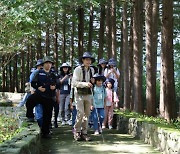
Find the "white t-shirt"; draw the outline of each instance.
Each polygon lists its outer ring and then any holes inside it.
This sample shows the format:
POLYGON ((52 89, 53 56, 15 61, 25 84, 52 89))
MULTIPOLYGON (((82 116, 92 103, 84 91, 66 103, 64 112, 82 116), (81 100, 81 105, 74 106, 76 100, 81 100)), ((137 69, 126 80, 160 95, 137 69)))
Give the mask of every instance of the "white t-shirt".
MULTIPOLYGON (((109 77, 107 78, 111 78, 114 79, 115 83, 114 82, 114 87, 118 87, 118 81, 116 77, 115 73, 111 73, 110 74, 111 70, 112 69, 106 68, 104 72, 104 76, 108 76, 106 75, 110 73, 109 77)), ((119 76, 120 74, 119 69, 117 68, 115 68, 116 71, 119 76)))

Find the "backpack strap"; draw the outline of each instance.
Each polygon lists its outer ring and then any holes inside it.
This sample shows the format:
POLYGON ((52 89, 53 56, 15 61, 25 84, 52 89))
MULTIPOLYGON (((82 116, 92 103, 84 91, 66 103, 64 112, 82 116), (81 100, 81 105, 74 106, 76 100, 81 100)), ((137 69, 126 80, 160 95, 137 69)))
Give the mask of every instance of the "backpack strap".
MULTIPOLYGON (((81 66, 83 75, 83 80, 81 81, 86 82, 85 77, 85 71, 84 66, 81 66)), ((91 67, 89 67, 90 71, 89 69, 90 73, 90 80, 92 77, 92 72, 91 67)))

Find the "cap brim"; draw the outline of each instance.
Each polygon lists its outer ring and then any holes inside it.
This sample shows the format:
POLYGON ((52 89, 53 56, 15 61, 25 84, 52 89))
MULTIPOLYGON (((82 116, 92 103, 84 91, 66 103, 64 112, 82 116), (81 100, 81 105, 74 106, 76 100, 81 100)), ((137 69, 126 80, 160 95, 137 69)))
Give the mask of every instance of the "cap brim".
POLYGON ((89 58, 91 59, 91 64, 95 62, 95 58, 91 57, 80 57, 79 62, 82 63, 83 63, 82 59, 89 58))

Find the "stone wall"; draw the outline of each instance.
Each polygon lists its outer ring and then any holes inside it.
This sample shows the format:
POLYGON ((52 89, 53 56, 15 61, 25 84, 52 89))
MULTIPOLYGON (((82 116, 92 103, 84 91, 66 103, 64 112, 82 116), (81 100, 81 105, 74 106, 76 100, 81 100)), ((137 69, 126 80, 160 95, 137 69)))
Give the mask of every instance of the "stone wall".
POLYGON ((139 121, 138 121, 134 118, 130 118, 119 116, 117 116, 117 129, 120 130, 120 133, 127 133, 133 135, 135 138, 143 140, 146 143, 150 144, 158 149, 165 154, 180 154, 180 131, 174 131, 166 130, 165 128, 161 128, 154 124, 150 124, 145 122, 139 121))
MULTIPOLYGON (((0 144, 0 154, 39 154, 40 152, 41 147, 40 146, 40 137, 39 128, 37 124, 38 123, 27 123, 27 127, 23 127, 23 129, 19 134, 15 135, 12 139, 0 144)), ((25 112, 24 108, 6 107, 0 107, 0 113, 10 117, 14 117, 17 118, 17 122, 19 125, 19 127, 21 127, 25 118, 25 112)))

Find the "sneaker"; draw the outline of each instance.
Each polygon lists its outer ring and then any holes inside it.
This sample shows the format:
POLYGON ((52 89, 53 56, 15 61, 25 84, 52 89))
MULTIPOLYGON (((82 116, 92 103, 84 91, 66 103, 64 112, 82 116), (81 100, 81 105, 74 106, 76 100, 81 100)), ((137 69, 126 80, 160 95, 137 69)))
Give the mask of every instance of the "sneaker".
POLYGON ((99 135, 99 131, 97 129, 94 133, 94 135, 99 135))
POLYGON ((110 124, 109 127, 109 129, 112 129, 113 128, 110 124))
POLYGON ((81 141, 82 140, 81 135, 81 133, 79 132, 75 133, 77 132, 74 132, 74 139, 77 141, 81 141))
POLYGON ((66 124, 65 120, 64 122, 63 120, 61 124, 62 126, 66 124))
POLYGON ((82 140, 89 141, 91 141, 91 138, 86 134, 81 134, 81 136, 82 140))
POLYGON ((72 125, 72 121, 70 120, 68 120, 67 123, 70 127, 72 125))
POLYGON ((106 128, 105 125, 102 125, 102 129, 105 129, 106 128))

